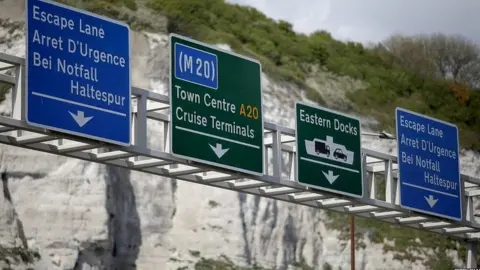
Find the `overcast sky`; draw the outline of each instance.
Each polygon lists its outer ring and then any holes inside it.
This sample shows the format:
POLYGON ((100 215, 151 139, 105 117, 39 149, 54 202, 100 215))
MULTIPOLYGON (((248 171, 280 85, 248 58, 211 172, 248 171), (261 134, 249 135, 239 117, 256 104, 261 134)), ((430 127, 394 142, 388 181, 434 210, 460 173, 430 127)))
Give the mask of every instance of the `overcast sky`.
POLYGON ((307 33, 320 29, 327 29, 335 38, 345 40, 353 40, 361 42, 379 41, 394 33, 413 34, 421 33, 440 32, 448 34, 460 34, 480 44, 480 0, 226 0, 227 2, 247 5, 255 7, 263 12, 268 16, 275 19, 282 19, 292 23, 296 31, 307 33))

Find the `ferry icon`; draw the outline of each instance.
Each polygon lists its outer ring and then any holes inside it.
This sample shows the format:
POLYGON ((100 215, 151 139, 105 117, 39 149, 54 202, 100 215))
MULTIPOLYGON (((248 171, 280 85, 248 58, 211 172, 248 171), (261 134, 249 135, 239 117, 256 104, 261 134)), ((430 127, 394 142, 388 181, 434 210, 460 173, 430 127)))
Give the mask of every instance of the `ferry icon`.
POLYGON ((333 142, 333 137, 330 136, 326 136, 326 140, 321 140, 316 138, 311 141, 309 140, 305 140, 305 145, 307 154, 314 156, 336 161, 339 162, 352 165, 354 158, 354 152, 347 149, 344 145, 338 144, 333 142))

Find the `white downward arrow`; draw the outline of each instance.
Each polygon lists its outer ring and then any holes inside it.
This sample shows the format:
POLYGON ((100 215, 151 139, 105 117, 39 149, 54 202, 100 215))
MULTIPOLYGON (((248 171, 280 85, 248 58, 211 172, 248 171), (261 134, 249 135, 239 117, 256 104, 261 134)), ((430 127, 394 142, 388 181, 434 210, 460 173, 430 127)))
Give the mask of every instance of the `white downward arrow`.
POLYGON ((70 114, 74 119, 80 127, 82 127, 93 118, 93 116, 89 117, 85 117, 83 111, 77 111, 77 114, 75 114, 69 111, 70 114))
POLYGON ((333 184, 333 182, 337 179, 339 175, 334 175, 332 170, 330 170, 329 169, 328 174, 323 171, 322 172, 326 178, 329 183, 332 184, 333 184))
POLYGON ((433 195, 429 195, 428 199, 425 195, 424 197, 427 201, 427 202, 430 206, 432 209, 436 203, 437 203, 438 199, 434 199, 433 195))
POLYGON ((217 156, 219 158, 220 158, 230 149, 228 148, 222 149, 222 144, 216 143, 216 146, 215 147, 210 144, 209 145, 214 152, 217 156))

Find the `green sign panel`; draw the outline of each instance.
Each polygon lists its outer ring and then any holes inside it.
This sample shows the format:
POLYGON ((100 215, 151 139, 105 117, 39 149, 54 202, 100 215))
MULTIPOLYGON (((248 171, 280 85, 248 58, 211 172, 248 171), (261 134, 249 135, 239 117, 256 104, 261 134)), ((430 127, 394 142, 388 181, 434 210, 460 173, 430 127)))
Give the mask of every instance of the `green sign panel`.
POLYGON ((261 81, 261 65, 258 61, 230 52, 224 51, 209 45, 175 34, 170 34, 170 88, 171 120, 170 133, 172 154, 184 158, 198 162, 250 174, 262 175, 264 162, 262 94, 261 81))
POLYGON ((363 197, 363 172, 361 150, 361 127, 358 119, 325 108, 317 107, 297 102, 296 105, 296 136, 297 158, 297 176, 298 182, 314 188, 355 197, 363 197))

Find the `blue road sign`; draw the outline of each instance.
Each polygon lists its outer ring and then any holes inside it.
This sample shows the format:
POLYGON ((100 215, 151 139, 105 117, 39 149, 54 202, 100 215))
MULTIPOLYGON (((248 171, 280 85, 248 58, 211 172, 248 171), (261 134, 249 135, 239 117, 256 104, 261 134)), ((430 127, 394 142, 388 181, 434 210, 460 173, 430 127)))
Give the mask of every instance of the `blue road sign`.
POLYGON ((27 10, 26 15, 27 38, 26 63, 26 121, 31 125, 119 145, 130 145, 131 104, 130 51, 129 29, 128 25, 50 1, 38 0, 26 0, 27 10))
POLYGON ((179 43, 175 43, 174 48, 174 55, 177 61, 175 61, 175 78, 202 86, 214 89, 218 89, 218 64, 217 55, 179 43))
POLYGON ((462 220, 463 194, 463 184, 460 179, 459 146, 458 129, 455 125, 409 111, 401 108, 396 108, 396 123, 398 146, 398 159, 400 186, 400 203, 402 207, 420 212, 454 220, 462 220))

